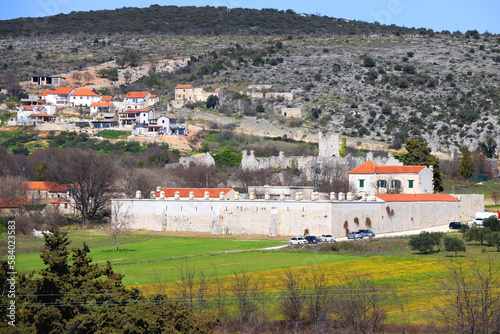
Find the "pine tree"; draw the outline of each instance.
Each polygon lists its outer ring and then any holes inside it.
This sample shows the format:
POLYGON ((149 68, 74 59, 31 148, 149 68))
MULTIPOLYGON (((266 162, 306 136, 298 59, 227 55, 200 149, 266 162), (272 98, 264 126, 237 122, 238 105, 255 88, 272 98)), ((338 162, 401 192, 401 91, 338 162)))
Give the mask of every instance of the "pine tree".
POLYGON ((462 157, 458 170, 458 174, 462 177, 467 179, 471 177, 474 173, 474 169, 471 155, 469 150, 467 146, 462 146, 461 150, 462 152, 462 157))

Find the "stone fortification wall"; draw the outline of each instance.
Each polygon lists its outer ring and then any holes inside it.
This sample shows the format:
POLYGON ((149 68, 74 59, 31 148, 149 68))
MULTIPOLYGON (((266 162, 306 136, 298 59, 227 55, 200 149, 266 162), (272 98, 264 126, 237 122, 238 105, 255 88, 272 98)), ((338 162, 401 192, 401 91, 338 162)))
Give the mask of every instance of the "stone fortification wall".
POLYGON ((316 169, 318 169, 325 173, 340 169, 347 174, 347 172, 355 168, 365 162, 369 160, 381 165, 402 165, 402 163, 391 157, 374 157, 373 154, 369 154, 365 157, 353 157, 349 155, 343 158, 338 156, 292 156, 286 157, 282 151, 278 156, 273 156, 266 158, 256 158, 253 150, 251 150, 249 155, 245 149, 242 153, 242 161, 241 165, 243 170, 256 170, 270 168, 280 168, 284 169, 291 166, 292 161, 296 161, 299 169, 307 175, 307 177, 312 177, 316 169))
POLYGON ((206 154, 202 156, 186 157, 181 157, 179 160, 179 164, 186 168, 190 166, 191 163, 194 163, 195 165, 209 167, 215 166, 215 161, 211 155, 209 154, 211 153, 206 153, 206 154))
POLYGON ((161 231, 180 231, 203 232, 217 234, 301 235, 308 229, 311 235, 331 234, 338 236, 344 236, 346 232, 363 228, 370 228, 376 233, 389 232, 421 228, 445 224, 451 221, 462 221, 472 219, 477 211, 484 206, 484 197, 479 195, 459 195, 461 202, 403 202, 361 201, 303 200, 286 200, 282 201, 270 200, 184 200, 120 199, 112 200, 112 206, 119 209, 119 218, 129 220, 131 228, 161 231))
POLYGON ((339 152, 341 148, 341 139, 339 134, 334 133, 330 134, 325 134, 319 131, 319 136, 318 155, 325 157, 335 156, 339 156, 339 152))

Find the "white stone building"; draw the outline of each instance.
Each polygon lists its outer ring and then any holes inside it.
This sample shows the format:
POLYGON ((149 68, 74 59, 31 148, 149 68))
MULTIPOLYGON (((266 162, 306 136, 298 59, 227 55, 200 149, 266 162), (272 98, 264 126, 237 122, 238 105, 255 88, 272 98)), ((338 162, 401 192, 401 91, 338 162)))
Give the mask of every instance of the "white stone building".
POLYGON ((432 170, 425 166, 380 166, 372 161, 368 161, 349 172, 349 182, 356 190, 358 194, 362 192, 369 193, 385 194, 389 193, 414 194, 433 194, 433 174, 432 170))

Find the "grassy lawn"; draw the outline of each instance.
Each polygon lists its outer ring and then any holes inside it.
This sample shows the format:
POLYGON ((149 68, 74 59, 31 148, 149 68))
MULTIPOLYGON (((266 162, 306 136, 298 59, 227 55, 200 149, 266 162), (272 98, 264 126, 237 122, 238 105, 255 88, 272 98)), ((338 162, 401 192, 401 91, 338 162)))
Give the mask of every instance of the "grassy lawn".
MULTIPOLYGON (((73 247, 80 247, 84 241, 90 246, 93 262, 103 266, 109 259, 115 271, 124 275, 123 284, 137 286, 143 291, 156 291, 158 282, 162 283, 163 291, 174 296, 178 293, 181 268, 195 270, 195 277, 208 277, 210 289, 215 289, 214 278, 218 277, 224 279, 224 289, 230 297, 235 273, 245 272, 252 275, 269 301, 264 307, 271 318, 279 318, 278 301, 283 290, 284 268, 291 268, 301 276, 304 282, 313 270, 320 270, 326 274, 334 290, 342 278, 357 277, 368 277, 376 282, 388 307, 389 322, 401 323, 403 317, 399 306, 403 295, 410 321, 414 323, 424 323, 439 303, 441 295, 439 281, 446 277, 451 261, 469 263, 477 261, 485 264, 489 258, 500 270, 500 254, 495 247, 467 242, 467 252, 455 256, 444 251, 421 255, 408 247, 408 238, 397 238, 377 239, 343 243, 339 251, 331 251, 332 246, 283 248, 276 250, 259 250, 266 247, 285 245, 285 241, 229 239, 226 235, 201 238, 170 236, 154 233, 141 232, 121 235, 120 250, 115 252, 113 240, 101 230, 71 230, 69 236, 73 247)), ((17 270, 21 272, 37 271, 44 267, 38 252, 43 245, 43 239, 27 238, 18 238, 17 270)), ((461 238, 461 233, 453 232, 448 234, 461 238)), ((232 304, 231 298, 225 302, 232 304)))
POLYGON ((128 131, 102 130, 103 131, 99 131, 98 135, 103 138, 110 139, 115 139, 124 138, 128 137, 131 133, 132 132, 128 131))

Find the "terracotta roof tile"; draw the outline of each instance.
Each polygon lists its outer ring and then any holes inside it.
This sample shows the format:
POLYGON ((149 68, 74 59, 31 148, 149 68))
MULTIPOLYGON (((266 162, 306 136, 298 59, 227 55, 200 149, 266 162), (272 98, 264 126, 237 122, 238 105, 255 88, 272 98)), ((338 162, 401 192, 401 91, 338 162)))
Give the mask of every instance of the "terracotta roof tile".
POLYGON ((83 88, 78 90, 72 94, 70 95, 73 96, 95 96, 95 97, 99 96, 99 95, 89 89, 83 88))
POLYGON ((110 102, 112 100, 112 96, 101 96, 101 102, 110 102))
POLYGON ((26 190, 44 190, 48 191, 57 184, 56 182, 38 181, 23 181, 20 186, 21 189, 26 190))
POLYGON ((109 107, 113 104, 110 102, 93 102, 91 105, 91 107, 109 107))
POLYGON ((125 96, 125 98, 144 98, 150 93, 148 92, 128 92, 125 96))
POLYGON ((420 202, 425 201, 425 202, 429 201, 444 202, 460 202, 457 198, 447 194, 378 194, 377 197, 382 200, 386 202, 420 202))
POLYGON ((153 99, 157 97, 157 95, 155 94, 153 95, 152 96, 151 94, 150 99, 153 99))
MULTIPOLYGON (((187 198, 189 197, 189 192, 192 191, 194 192, 194 198, 203 198, 205 191, 208 191, 210 198, 218 198, 221 191, 225 194, 229 193, 233 188, 161 188, 161 190, 165 192, 165 197, 174 197, 176 191, 179 191, 179 196, 187 198)), ((159 193, 155 193, 155 197, 159 197, 159 193)))
POLYGON ((177 89, 188 89, 192 88, 192 85, 190 84, 179 84, 174 88, 177 89))
POLYGON ((349 172, 349 174, 384 174, 405 173, 418 173, 426 167, 424 166, 380 166, 372 161, 368 161, 354 169, 349 172))
POLYGON ((31 117, 41 117, 56 118, 56 116, 44 113, 35 113, 28 116, 31 117))

